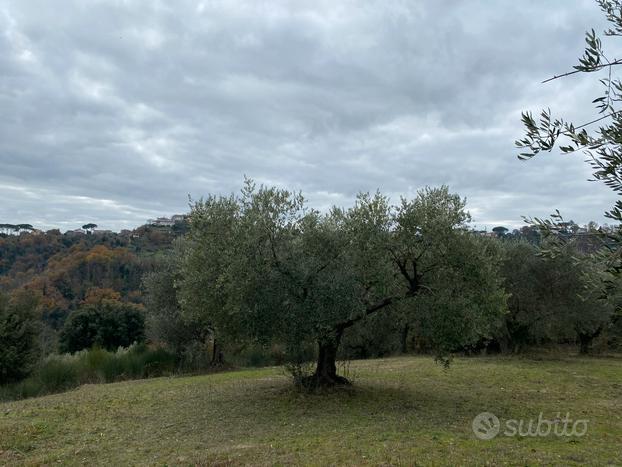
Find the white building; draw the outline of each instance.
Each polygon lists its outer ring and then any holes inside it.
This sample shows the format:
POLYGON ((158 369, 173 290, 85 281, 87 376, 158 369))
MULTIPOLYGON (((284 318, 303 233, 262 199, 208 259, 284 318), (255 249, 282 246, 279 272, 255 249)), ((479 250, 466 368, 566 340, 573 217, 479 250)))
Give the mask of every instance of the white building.
POLYGON ((179 214, 173 216, 170 218, 164 217, 160 217, 156 219, 149 219, 147 222, 148 225, 166 227, 170 227, 177 223, 182 222, 187 218, 187 215, 179 214))
POLYGON ((169 227, 174 225, 175 223, 173 220, 165 217, 160 217, 156 219, 152 219, 148 220, 148 224, 154 226, 162 226, 169 227))

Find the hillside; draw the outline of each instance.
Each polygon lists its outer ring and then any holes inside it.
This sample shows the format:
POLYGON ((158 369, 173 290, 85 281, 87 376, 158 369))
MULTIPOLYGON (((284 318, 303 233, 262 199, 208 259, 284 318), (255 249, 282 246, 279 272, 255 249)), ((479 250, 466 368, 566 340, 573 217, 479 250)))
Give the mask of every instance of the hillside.
POLYGON ((57 230, 16 235, 0 234, 0 292, 10 292, 23 288, 34 291, 40 299, 40 312, 44 322, 57 329, 69 314, 83 303, 97 296, 118 296, 121 300, 137 303, 142 303, 141 282, 144 273, 153 269, 156 257, 170 248, 172 240, 185 232, 187 225, 183 222, 170 227, 143 226, 131 231, 86 234, 73 231, 62 234, 57 230))
POLYGON ((335 391, 321 397, 296 393, 280 368, 240 371, 193 377, 169 378, 81 387, 73 392, 0 405, 0 464, 105 464, 109 465, 148 464, 295 464, 406 465, 508 465, 619 465, 622 461, 622 415, 619 410, 622 400, 622 362, 618 359, 574 359, 535 361, 524 359, 458 359, 448 372, 426 357, 357 361, 349 367, 356 384, 351 389, 335 391), (508 419, 537 420, 539 413, 549 420, 569 413, 570 418, 590 420, 584 437, 512 437, 501 434, 489 442, 475 438, 472 429, 473 416, 485 411, 494 413, 504 422, 508 419))

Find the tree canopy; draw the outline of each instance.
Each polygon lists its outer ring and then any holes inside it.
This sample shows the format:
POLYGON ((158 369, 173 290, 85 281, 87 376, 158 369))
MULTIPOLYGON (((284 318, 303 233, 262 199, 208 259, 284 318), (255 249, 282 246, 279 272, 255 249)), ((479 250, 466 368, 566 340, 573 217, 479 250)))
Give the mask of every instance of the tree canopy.
POLYGON ((425 316, 421 316, 422 329, 430 338, 438 357, 446 361, 451 351, 488 333, 491 325, 504 310, 505 299, 497 272, 498 256, 494 248, 466 230, 469 219, 464 200, 444 187, 422 189, 415 198, 393 205, 380 193, 359 195, 354 206, 348 209, 334 207, 326 214, 307 208, 302 195, 277 188, 258 187, 248 179, 240 196, 212 197, 194 203, 191 214, 191 226, 181 267, 179 296, 183 312, 192 317, 203 316, 212 322, 216 331, 233 339, 280 339, 294 356, 304 344, 315 342, 318 346, 316 371, 305 380, 311 385, 329 385, 347 382, 336 374, 336 354, 344 332, 358 322, 390 308, 400 307, 415 316, 419 309, 425 309, 425 316))
POLYGON ((134 343, 145 341, 145 321, 142 308, 134 304, 120 302, 115 300, 103 299, 97 303, 85 305, 71 314, 65 323, 60 336, 60 349, 64 352, 74 352, 96 346, 109 350, 115 350, 120 347, 128 347, 134 343))
POLYGON ((27 291, 19 291, 11 297, 0 292, 0 384, 20 379, 30 372, 38 357, 38 339, 40 328, 37 315, 38 300, 35 295, 27 291))

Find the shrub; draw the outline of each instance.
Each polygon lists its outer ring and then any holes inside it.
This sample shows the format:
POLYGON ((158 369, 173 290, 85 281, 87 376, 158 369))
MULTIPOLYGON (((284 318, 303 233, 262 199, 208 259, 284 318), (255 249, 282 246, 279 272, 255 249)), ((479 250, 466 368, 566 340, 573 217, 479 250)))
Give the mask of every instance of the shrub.
POLYGON ((175 355, 163 349, 157 349, 147 352, 141 355, 139 360, 143 378, 160 376, 172 373, 175 368, 175 355))
POLYGON ((48 357, 42 361, 30 377, 18 383, 0 387, 0 400, 8 400, 39 396, 64 391, 88 383, 103 383, 124 380, 169 375, 175 371, 175 355, 161 348, 151 349, 144 345, 134 345, 128 348, 121 348, 113 352, 97 347, 72 354, 54 355, 48 357))
POLYGON ((269 350, 262 346, 255 345, 251 345, 251 346, 242 353, 241 352, 241 357, 245 360, 246 364, 245 366, 258 367, 267 366, 272 363, 270 356, 269 350))
POLYGON ((46 359, 38 369, 35 376, 39 383, 38 387, 44 389, 45 393, 50 393, 63 391, 74 387, 79 386, 81 374, 79 361, 61 356, 54 356, 46 359))
POLYGON ((213 347, 206 343, 199 341, 190 341, 181 351, 181 353, 176 353, 178 367, 183 371, 195 372, 209 368, 212 364, 212 360, 214 356, 213 347))
POLYGON ((141 307, 137 305, 110 300, 103 300, 99 303, 86 305, 72 314, 66 322, 60 336, 60 351, 65 352, 75 352, 97 346, 107 350, 114 350, 120 347, 127 347, 136 342, 144 342, 145 334, 145 321, 141 307))

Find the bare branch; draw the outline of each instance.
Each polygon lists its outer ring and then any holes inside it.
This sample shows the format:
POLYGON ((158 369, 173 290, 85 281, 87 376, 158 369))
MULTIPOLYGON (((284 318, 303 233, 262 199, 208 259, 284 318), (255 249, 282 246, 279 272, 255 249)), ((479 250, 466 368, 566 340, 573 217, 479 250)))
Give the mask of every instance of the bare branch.
POLYGON ((616 115, 621 112, 622 112, 622 110, 618 110, 604 116, 603 116, 591 121, 575 127, 575 130, 583 128, 600 121, 610 117, 612 117, 616 115))

